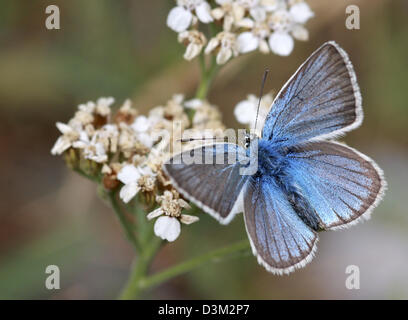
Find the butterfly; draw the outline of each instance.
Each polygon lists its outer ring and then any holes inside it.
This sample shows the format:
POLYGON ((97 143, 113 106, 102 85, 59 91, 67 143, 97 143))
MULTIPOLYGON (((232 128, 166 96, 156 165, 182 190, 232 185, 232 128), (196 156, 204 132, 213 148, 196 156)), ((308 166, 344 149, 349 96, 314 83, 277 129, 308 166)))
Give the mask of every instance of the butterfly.
POLYGON ((261 136, 247 135, 244 147, 231 143, 215 143, 198 147, 175 155, 163 165, 163 169, 177 190, 188 199, 223 224, 229 223, 237 213, 243 212, 246 229, 253 252, 259 263, 274 274, 287 274, 311 261, 315 253, 319 230, 333 230, 350 226, 363 219, 368 219, 372 210, 382 199, 386 185, 382 170, 373 160, 356 150, 334 140, 359 126, 363 121, 362 99, 354 70, 346 52, 335 42, 331 41, 323 44, 303 63, 283 87, 274 100, 264 122, 261 136), (242 174, 241 170, 256 162, 257 166, 252 174, 242 174), (196 154, 201 161, 183 161, 196 154), (218 160, 208 164, 203 160, 218 160))

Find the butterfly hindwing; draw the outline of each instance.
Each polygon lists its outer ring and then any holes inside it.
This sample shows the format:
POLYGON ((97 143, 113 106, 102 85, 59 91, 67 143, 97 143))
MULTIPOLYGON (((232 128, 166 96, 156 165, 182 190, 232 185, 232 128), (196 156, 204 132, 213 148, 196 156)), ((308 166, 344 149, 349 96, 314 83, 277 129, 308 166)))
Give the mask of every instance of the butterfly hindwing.
POLYGON ((363 117, 360 92, 352 65, 346 53, 334 42, 327 42, 312 54, 299 68, 277 95, 266 119, 262 134, 263 139, 271 140, 277 144, 288 145, 295 145, 314 138, 320 139, 338 136, 345 132, 353 129, 360 125, 363 117))
POLYGON ((359 218, 368 218, 371 211, 381 199, 385 186, 385 181, 382 177, 382 171, 370 158, 349 147, 336 142, 321 141, 310 143, 305 146, 299 147, 292 151, 287 156, 289 162, 288 173, 300 192, 307 200, 317 216, 323 229, 332 229, 357 222, 359 218))
POLYGON ((269 271, 277 274, 290 273, 295 269, 303 266, 310 261, 316 248, 317 238, 317 234, 300 219, 289 202, 286 196, 282 190, 276 183, 273 177, 267 176, 249 178, 245 188, 244 199, 244 213, 246 229, 250 240, 253 252, 258 257, 258 262, 262 265, 269 271))
POLYGON ((245 160, 246 154, 244 149, 235 144, 219 143, 218 144, 208 145, 189 150, 176 155, 168 162, 164 164, 163 168, 171 180, 173 185, 186 197, 208 213, 224 224, 228 223, 236 213, 242 212, 242 206, 239 197, 248 176, 240 175, 241 162, 245 160), (185 161, 194 154, 199 161, 185 161))

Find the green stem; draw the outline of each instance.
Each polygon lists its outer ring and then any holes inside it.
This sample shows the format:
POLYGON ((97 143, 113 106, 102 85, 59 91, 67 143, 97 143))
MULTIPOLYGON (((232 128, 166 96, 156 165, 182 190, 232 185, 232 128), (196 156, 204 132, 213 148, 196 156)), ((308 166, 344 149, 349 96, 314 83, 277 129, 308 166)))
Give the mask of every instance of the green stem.
POLYGON ((137 258, 133 265, 131 273, 127 283, 120 296, 120 299, 125 300, 137 299, 142 291, 141 281, 145 276, 152 261, 161 245, 162 241, 160 238, 153 236, 150 242, 144 249, 137 258))
POLYGON ((116 192, 110 192, 108 195, 112 206, 125 232, 127 238, 131 243, 134 248, 137 252, 141 252, 141 247, 138 240, 135 235, 133 228, 133 227, 129 222, 116 197, 116 192))
POLYGON ((139 289, 144 289, 156 286, 172 278, 188 272, 206 263, 212 262, 216 263, 224 260, 227 258, 229 258, 241 256, 241 253, 248 252, 250 245, 248 240, 242 240, 226 247, 212 251, 187 261, 181 263, 169 268, 166 270, 140 280, 139 289))
POLYGON ((203 55, 203 52, 200 56, 201 78, 202 76, 201 81, 196 93, 196 98, 200 99, 204 99, 207 97, 208 93, 211 83, 220 67, 217 65, 215 57, 211 57, 211 60, 210 65, 207 70, 206 66, 204 53, 203 55))

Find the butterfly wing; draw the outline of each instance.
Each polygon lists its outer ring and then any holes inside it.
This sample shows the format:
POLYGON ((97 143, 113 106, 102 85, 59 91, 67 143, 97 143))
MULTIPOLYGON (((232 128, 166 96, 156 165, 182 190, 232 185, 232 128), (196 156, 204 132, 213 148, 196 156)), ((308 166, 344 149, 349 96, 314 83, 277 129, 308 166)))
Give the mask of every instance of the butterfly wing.
POLYGON ((258 257, 258 262, 265 267, 268 271, 278 274, 289 273, 307 264, 313 258, 313 254, 316 248, 317 238, 317 234, 300 219, 287 199, 281 188, 276 183, 272 177, 268 176, 258 177, 259 178, 251 177, 245 187, 244 202, 244 213, 246 229, 249 237, 254 255, 258 257))
POLYGON ((288 172, 301 194, 309 203, 320 221, 320 226, 324 229, 333 229, 350 225, 355 223, 362 218, 368 219, 371 211, 382 198, 386 184, 381 169, 368 157, 351 148, 336 142, 321 141, 308 144, 290 152, 287 156, 289 163, 288 172))
POLYGON ((218 144, 208 145, 200 147, 180 153, 176 155, 163 165, 163 169, 173 184, 183 195, 223 224, 229 223, 236 213, 242 212, 242 198, 240 198, 241 192, 248 176, 240 173, 243 162, 247 161, 246 153, 244 149, 235 144, 219 143, 218 144), (190 161, 193 155, 197 161, 190 161))
POLYGON ((299 68, 277 95, 267 116, 261 136, 278 144, 293 145, 315 138, 332 138, 340 135, 357 127, 361 124, 363 116, 361 94, 356 80, 356 76, 351 63, 346 53, 334 42, 327 42, 312 54, 299 68))

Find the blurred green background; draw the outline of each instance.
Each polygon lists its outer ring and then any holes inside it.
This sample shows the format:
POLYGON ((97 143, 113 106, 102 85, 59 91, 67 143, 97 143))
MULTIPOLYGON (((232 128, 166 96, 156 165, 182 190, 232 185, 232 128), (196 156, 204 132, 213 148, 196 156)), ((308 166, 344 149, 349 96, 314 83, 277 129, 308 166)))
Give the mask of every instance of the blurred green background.
MULTIPOLYGON (((145 111, 166 101, 173 93, 180 92, 192 97, 199 79, 197 62, 188 63, 182 59, 183 47, 177 43, 177 35, 165 26, 166 16, 174 1, 133 1, 95 0, 45 1, 1 0, 0 5, 0 146, 1 153, 0 254, 0 298, 84 299, 116 297, 126 280, 133 251, 124 238, 113 212, 98 199, 94 185, 68 170, 61 159, 50 155, 50 150, 58 135, 54 122, 68 120, 73 114, 77 104, 103 96, 114 96, 119 103, 130 97, 137 107, 145 111), (59 265, 61 272, 61 290, 51 292, 45 288, 45 267, 50 264, 59 265), (51 4, 59 5, 61 13, 61 30, 45 29, 45 7, 51 4)), ((406 206, 408 173, 408 57, 408 0, 363 0, 345 1, 308 0, 317 17, 309 21, 310 41, 296 44, 294 52, 287 58, 255 53, 236 59, 219 74, 211 91, 210 100, 221 108, 227 126, 238 127, 233 116, 233 107, 248 94, 258 92, 260 79, 266 66, 272 71, 266 88, 276 92, 310 53, 327 40, 336 40, 348 52, 355 67, 362 91, 365 116, 363 125, 344 139, 347 143, 374 158, 384 170, 389 186, 385 199, 375 211, 370 221, 342 231, 322 233, 316 258, 307 267, 288 276, 278 277, 265 272, 252 256, 203 267, 147 292, 144 298, 188 298, 303 299, 408 298, 408 214, 406 206), (357 4, 361 11, 361 30, 350 31, 345 28, 345 9, 348 4, 357 4), (360 267, 360 290, 346 290, 346 267, 352 264, 360 267)), ((202 214, 201 222, 184 229, 179 240, 162 250, 153 265, 153 270, 159 270, 190 256, 202 253, 246 237, 242 216, 238 216, 229 226, 221 226, 212 218, 202 214)))

